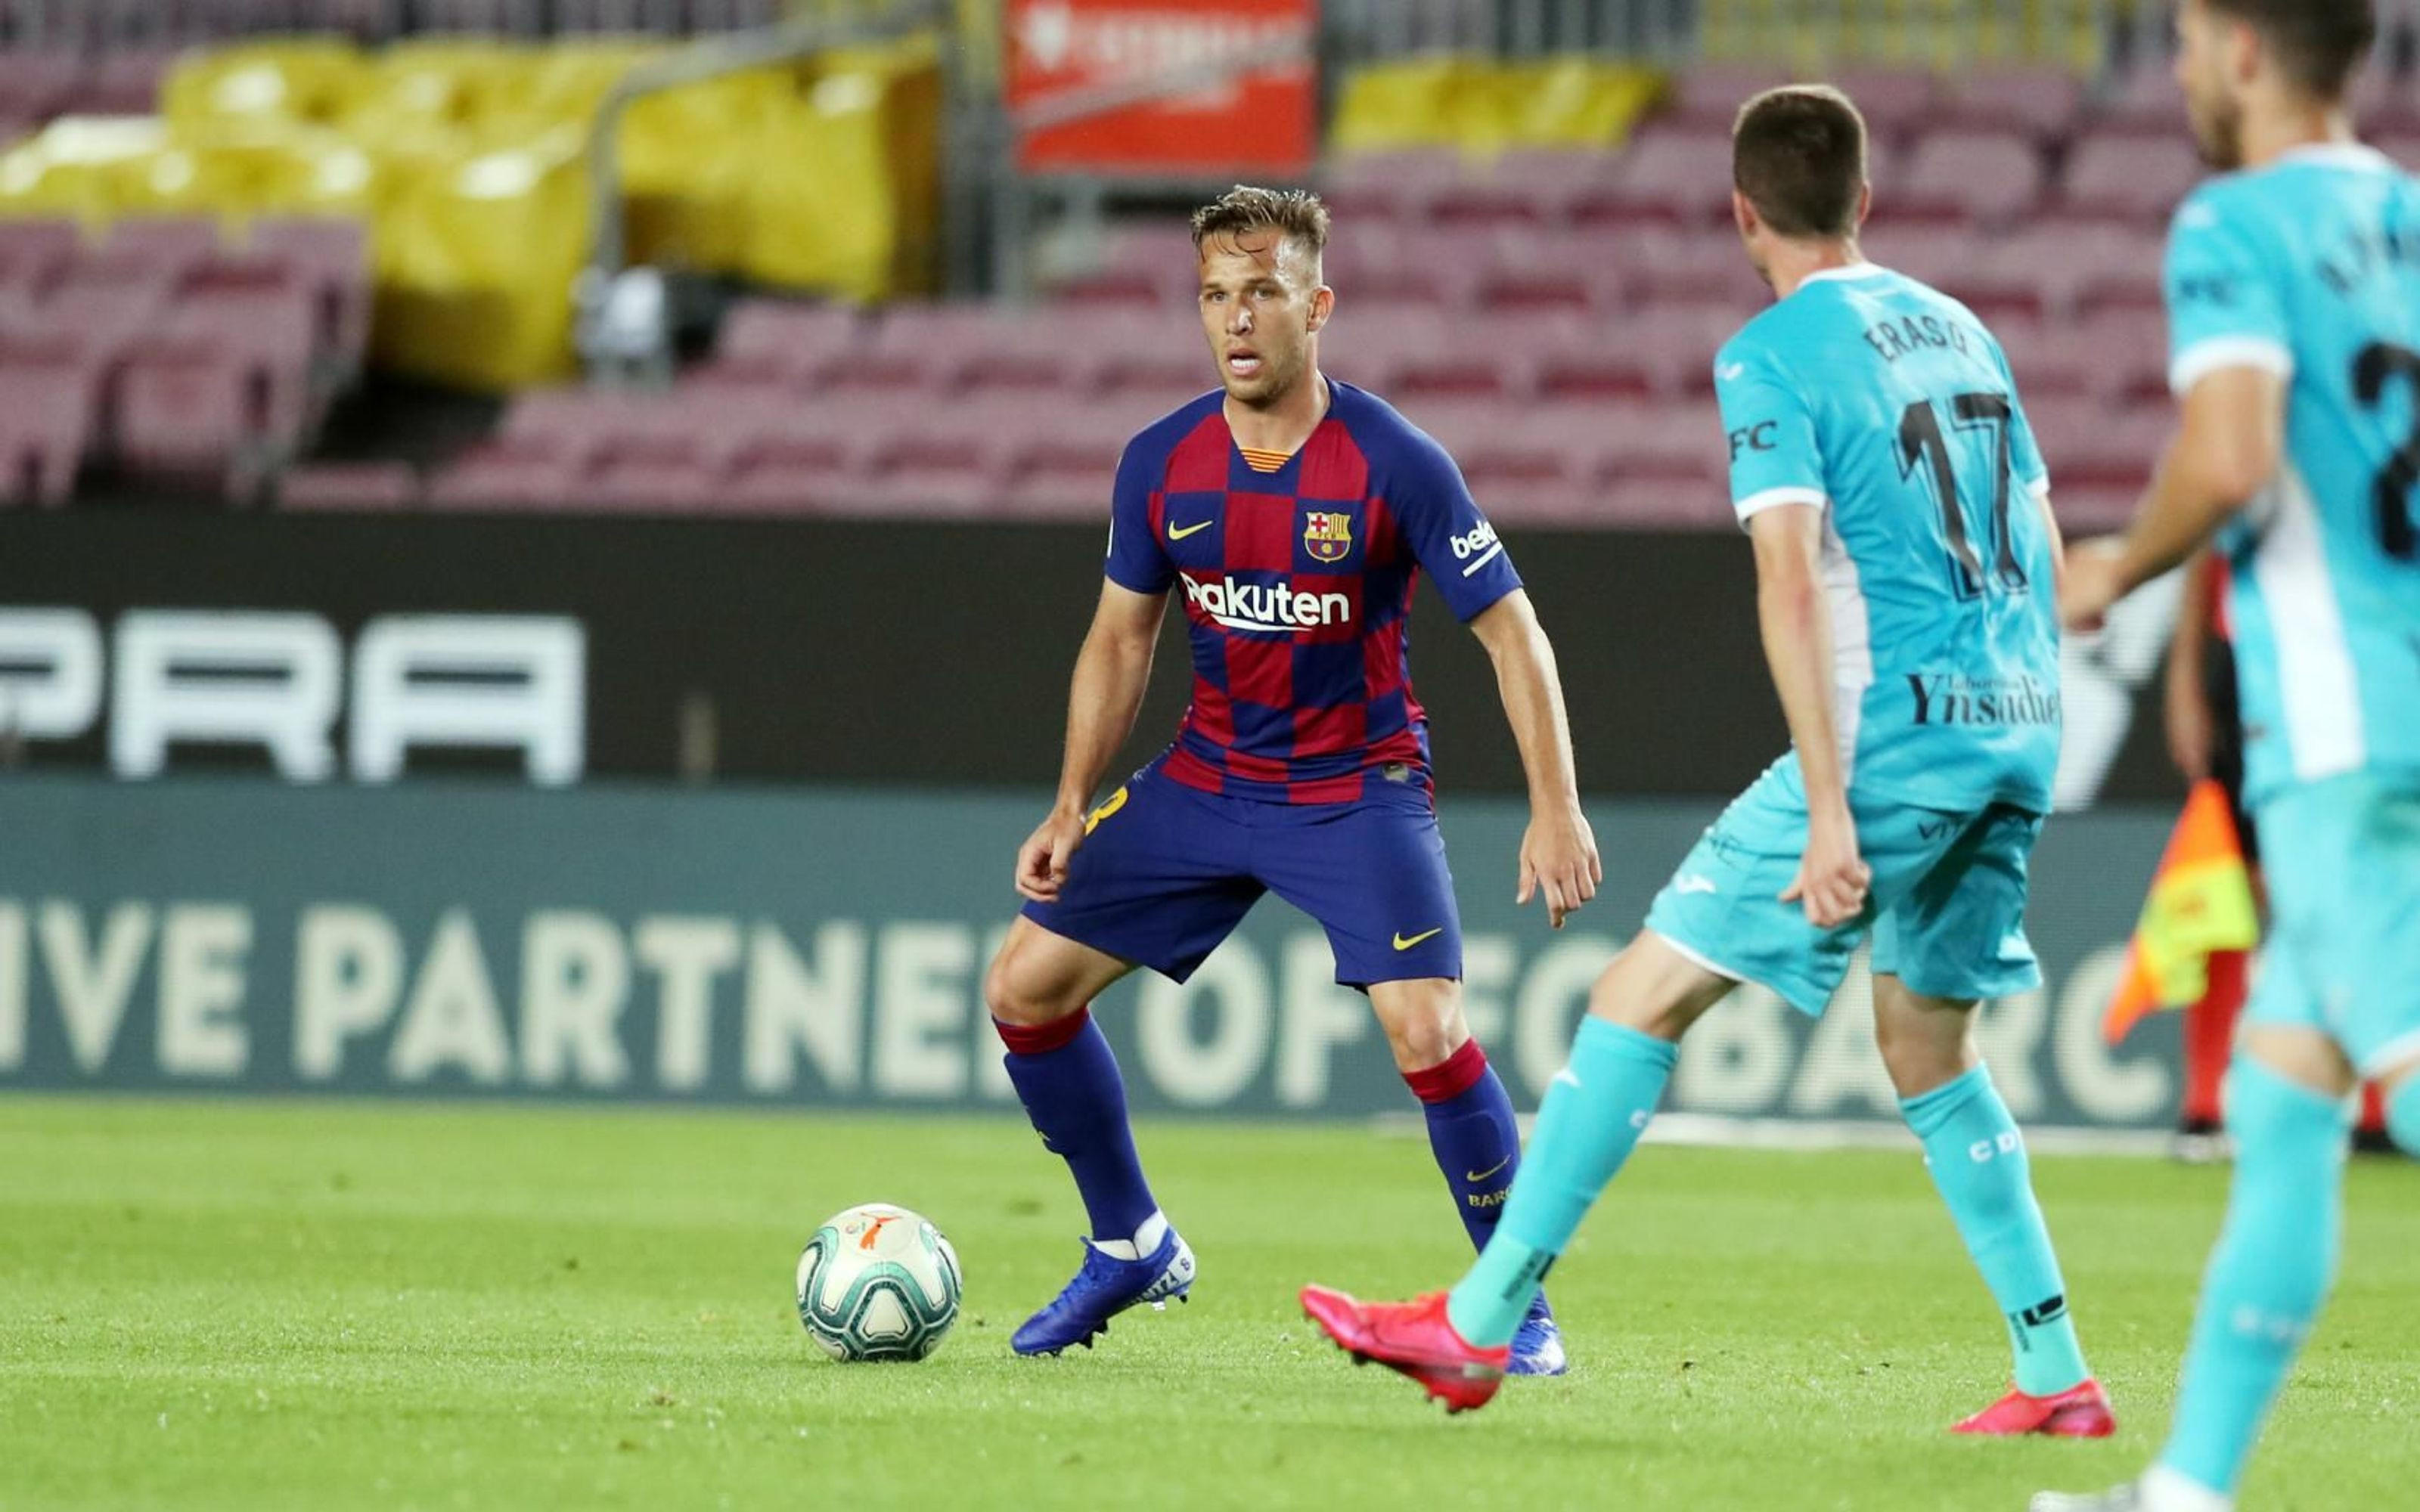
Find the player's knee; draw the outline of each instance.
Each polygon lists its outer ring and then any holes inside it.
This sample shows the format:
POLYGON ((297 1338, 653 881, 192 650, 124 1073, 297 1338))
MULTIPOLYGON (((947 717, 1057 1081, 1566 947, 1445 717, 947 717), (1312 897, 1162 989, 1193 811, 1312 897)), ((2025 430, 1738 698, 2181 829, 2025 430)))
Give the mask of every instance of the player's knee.
POLYGON ((1590 1014, 1648 1036, 1678 1043, 1690 1026, 1729 990, 1729 983, 1715 984, 1710 992, 1702 980, 1704 974, 1657 944, 1652 935, 1642 933, 1611 961, 1591 989, 1589 1005, 1590 1014))
POLYGON ((1373 994, 1373 1004, 1400 1072, 1425 1071, 1444 1063, 1471 1038, 1457 995, 1450 993, 1417 994, 1403 1001, 1382 1001, 1373 994))
POLYGON ((1064 995, 1050 993, 1038 980, 1028 956, 1014 940, 1002 946, 986 971, 983 989, 985 1005, 992 1017, 1006 1024, 1028 1026, 1053 1023, 1085 1005, 1060 1001, 1064 995))

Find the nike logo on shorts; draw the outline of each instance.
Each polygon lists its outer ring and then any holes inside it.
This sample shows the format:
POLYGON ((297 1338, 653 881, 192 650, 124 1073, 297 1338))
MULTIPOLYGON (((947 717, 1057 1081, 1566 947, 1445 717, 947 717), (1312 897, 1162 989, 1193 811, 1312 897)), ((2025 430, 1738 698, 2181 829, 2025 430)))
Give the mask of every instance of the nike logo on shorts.
POLYGON ((1394 934, 1392 944, 1394 950, 1399 952, 1405 951, 1441 933, 1444 928, 1440 926, 1408 937, 1399 932, 1394 934))

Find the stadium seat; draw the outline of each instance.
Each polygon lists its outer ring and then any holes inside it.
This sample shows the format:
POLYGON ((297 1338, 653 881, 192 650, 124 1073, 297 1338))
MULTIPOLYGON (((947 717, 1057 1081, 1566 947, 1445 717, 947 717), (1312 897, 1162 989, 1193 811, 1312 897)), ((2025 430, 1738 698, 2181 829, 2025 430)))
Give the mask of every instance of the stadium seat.
POLYGON ((1671 249, 1648 255, 1634 264, 1627 292, 1630 304, 1639 316, 1685 318, 1700 324, 1724 327, 1724 337, 1772 301, 1771 289, 1755 272, 1735 235, 1724 233, 1690 240, 1645 239, 1637 245, 1671 249))
POLYGON ((2073 148, 2059 192, 2049 210, 2054 218, 2064 221, 2119 221, 2149 225, 2163 224, 2206 172, 2195 147, 2180 132, 2162 137, 2096 134, 2082 138, 2073 148))
POLYGON ((261 458, 250 443, 270 428, 276 400, 257 372, 210 337, 189 334, 162 334, 144 337, 129 349, 116 385, 115 440, 116 461, 127 471, 161 479, 216 484, 233 496, 259 476, 261 458))
POLYGON ((288 445, 318 419, 317 407, 323 394, 312 382, 317 333, 312 291, 280 265, 230 259, 199 268, 178 288, 163 326, 172 335, 213 343, 241 375, 239 381, 258 406, 256 434, 275 445, 288 445))
POLYGON ((597 454, 591 467, 576 485, 580 506, 617 512, 710 513, 718 507, 721 487, 728 473, 728 458, 706 440, 652 437, 606 443, 597 454))
POLYGON ((1611 181, 1576 197, 1571 212, 1575 222, 1587 224, 1652 223, 1696 229, 1719 224, 1730 215, 1731 182, 1731 146, 1728 133, 1658 127, 1643 132, 1611 181))
POLYGON ((1663 118, 1676 126, 1728 134, 1744 101, 1759 92, 1791 82, 1788 71, 1767 65, 1711 64, 1687 69, 1675 76, 1668 87, 1663 118))
POLYGON ((115 222, 108 228, 101 244, 101 255, 130 266, 140 265, 152 269, 164 283, 178 284, 219 254, 221 239, 218 223, 207 217, 165 216, 135 216, 115 222))
POLYGON ((62 505, 69 500, 95 425, 94 384, 72 348, 32 349, 13 345, 0 347, 0 502, 62 505))
POLYGON ((1923 138, 1897 178, 1883 180, 1877 194, 1878 210, 1894 222, 1910 219, 1977 223, 1990 227, 2010 222, 2034 206, 2041 196, 2045 176, 2040 153, 2030 139, 2015 132, 1948 131, 1923 138))
POLYGON ((359 220, 335 217, 264 217, 250 223, 246 246, 256 256, 286 264, 308 291, 315 307, 316 346, 348 373, 361 365, 366 352, 372 306, 372 288, 366 228, 359 220))
POLYGON ((134 49, 117 49, 101 53, 80 84, 70 106, 79 114, 108 116, 147 116, 159 109, 161 85, 175 59, 175 52, 134 49))
POLYGON ((1917 220, 1898 222, 1881 221, 1871 226, 1861 240, 1870 260, 1919 280, 1938 285, 1974 268, 1982 259, 1984 247, 1992 243, 1965 224, 1917 220))
POLYGON ((16 121, 41 122, 68 109, 82 92, 90 66, 85 58, 72 52, 43 50, 0 50, 0 115, 16 121))
POLYGON ((411 508, 419 504, 421 492, 419 475, 407 462, 392 461, 300 463, 283 470, 276 481, 276 503, 283 510, 316 513, 380 513, 411 508))
POLYGON ((2187 119, 2183 99, 2164 57, 2138 61, 2135 67, 2118 80, 2115 87, 2086 110, 2091 131, 2105 136, 2182 138, 2187 119))
POLYGON ((1944 93, 1940 81, 1929 70, 1854 68, 1834 73, 1829 82, 1852 96, 1876 139, 1889 142, 1906 138, 1934 124, 1944 111, 1944 93))
POLYGON ((2055 67, 1988 67, 1958 74, 1947 80, 1938 115, 1938 124, 1971 131, 2021 132, 2043 147, 2063 141, 2077 129, 2086 108, 2084 84, 2072 73, 2055 67))
POLYGON ((456 511, 511 510, 559 506, 573 500, 580 469, 557 445, 540 440, 501 438, 481 443, 439 470, 427 483, 427 499, 431 507, 456 511))
POLYGON ((1448 149, 1434 148, 1348 154, 1328 163, 1320 191, 1340 223, 1380 222, 1408 223, 1426 216, 1434 197, 1450 190, 1464 176, 1459 155, 1448 149))

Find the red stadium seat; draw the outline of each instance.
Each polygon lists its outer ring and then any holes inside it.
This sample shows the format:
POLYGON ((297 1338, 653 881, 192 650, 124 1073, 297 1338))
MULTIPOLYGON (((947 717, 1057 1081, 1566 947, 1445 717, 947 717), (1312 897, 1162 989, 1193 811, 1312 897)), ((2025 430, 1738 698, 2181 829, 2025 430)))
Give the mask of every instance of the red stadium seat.
POLYGON ((21 263, 51 270, 62 268, 77 258, 85 247, 81 227, 72 220, 30 218, 26 219, 0 219, 0 257, 13 264, 21 263))
POLYGON ((15 121, 40 122, 66 110, 84 89, 88 71, 88 62, 73 53, 55 51, 14 50, 0 52, 0 114, 15 121))
POLYGON ((1664 118, 1677 125, 1728 133, 1742 105, 1754 95, 1792 81, 1786 71, 1771 66, 1714 64, 1687 69, 1673 79, 1667 98, 1664 118))
POLYGON ((728 472, 726 458, 704 440, 649 438, 609 444, 598 452, 589 471, 577 484, 581 506, 620 512, 708 513, 716 509, 720 488, 728 472))
POLYGON ((1721 224, 1730 214, 1731 145, 1727 132, 1683 131, 1658 127, 1643 132, 1612 181, 1576 195, 1571 210, 1574 221, 1586 224, 1660 224, 1686 229, 1721 224))
POLYGON ((803 380, 852 354, 862 342, 865 324, 856 310, 846 306, 774 299, 751 299, 735 304, 721 325, 715 349, 718 362, 754 365, 784 373, 803 380))
POLYGON ((118 49, 101 53, 89 73, 82 80, 70 104, 80 114, 113 116, 143 116, 158 113, 161 85, 177 55, 173 50, 118 49))
POLYGON ((1849 94, 1869 124, 1869 131, 1877 139, 1888 141, 1911 135, 1935 123, 1944 110, 1943 88, 1935 75, 1923 70, 1857 68, 1836 73, 1829 82, 1849 94))
POLYGON ((138 216, 117 221, 110 226, 101 244, 101 255, 117 262, 147 264, 171 282, 182 280, 219 255, 222 242, 218 224, 208 217, 138 216))
POLYGON ((302 463, 288 468, 277 478, 277 506, 287 511, 321 513, 372 513, 411 509, 420 502, 421 490, 418 473, 407 463, 396 461, 302 463))
POLYGON ((186 279, 166 316, 165 330, 175 336, 212 343, 239 371, 239 380, 255 410, 256 436, 278 445, 289 444, 318 419, 311 379, 318 335, 312 290, 279 266, 249 263, 208 266, 186 279))
POLYGON ((366 352, 372 304, 372 288, 366 228, 359 220, 333 217, 265 217, 251 223, 247 243, 254 255, 288 266, 309 293, 315 306, 316 347, 345 372, 359 367, 366 352))
POLYGON ((1863 239, 1865 250, 1872 261, 1938 287, 1971 271, 1984 260, 1984 249, 1991 243, 1967 225, 1917 221, 1910 223, 1883 223, 1871 228, 1863 239))
POLYGON ((2057 68, 1992 67, 1966 72, 1947 81, 1940 117, 1941 125, 1970 131, 1997 132, 2019 131, 2046 146, 2064 140, 2077 129, 2086 110, 2085 86, 2074 74, 2057 68))
POLYGON ((1450 190, 1464 177, 1460 157, 1450 148, 1420 149, 1347 154, 1331 161, 1323 178, 1322 193, 1342 224, 1368 222, 1410 223, 1425 219, 1435 197, 1450 190))
POLYGON ((1755 271, 1734 229, 1712 227, 1685 233, 1660 228, 1639 229, 1620 243, 1619 260, 1627 267, 1628 301, 1646 316, 1657 316, 1686 309, 1698 322, 1729 323, 1733 329, 1771 301, 1771 291, 1755 271))
POLYGON ((150 330, 171 296, 172 285, 152 263, 139 259, 131 261, 87 253, 62 268, 29 312, 20 330, 36 334, 57 334, 90 340, 100 349, 115 352, 136 335, 150 330))
POLYGON ((2202 178, 2205 169, 2194 146, 2180 132, 2164 137, 2094 134, 2079 141, 2073 150, 2051 212, 2058 219, 2117 221, 2150 225, 2164 224, 2179 204, 2202 178))
POLYGON ((1621 160, 1616 154, 1565 148, 1513 150, 1496 158, 1481 174, 1468 175, 1433 193, 1428 218, 1435 224, 1525 224, 1540 227, 1558 225, 1567 219, 1574 204, 1591 190, 1611 184, 1621 160))
POLYGON ((1994 225, 2011 221, 2032 208, 2041 197, 2045 175, 2040 152, 2029 138, 2016 133, 1951 131, 1924 138, 1896 179, 1883 180, 1876 195, 1879 211, 1891 219, 1915 218, 1973 222, 1994 225))
POLYGON ((434 508, 461 511, 509 510, 560 507, 573 501, 580 470, 569 455, 551 442, 530 439, 501 438, 480 444, 442 468, 428 481, 427 501, 434 508))
POLYGON ((163 336, 147 337, 129 351, 116 385, 116 450, 118 465, 139 474, 193 481, 215 480, 236 493, 260 465, 259 457, 247 455, 249 442, 269 429, 272 399, 249 382, 245 365, 219 343, 205 336, 163 336))
POLYGON ((2086 112, 2091 131, 2102 135, 2183 139, 2186 131, 2187 118, 2183 98, 2170 72, 2165 57, 2143 60, 2086 112))
POLYGON ((94 422, 94 388, 87 372, 70 351, 46 353, 18 349, 0 352, 0 503, 36 502, 54 506, 67 502, 86 451, 94 422))
POLYGON ((2129 524, 2141 501, 2142 490, 2133 487, 2096 486, 2070 489, 2056 485, 2055 472, 2051 504, 2064 533, 2071 541, 2120 532, 2129 524))

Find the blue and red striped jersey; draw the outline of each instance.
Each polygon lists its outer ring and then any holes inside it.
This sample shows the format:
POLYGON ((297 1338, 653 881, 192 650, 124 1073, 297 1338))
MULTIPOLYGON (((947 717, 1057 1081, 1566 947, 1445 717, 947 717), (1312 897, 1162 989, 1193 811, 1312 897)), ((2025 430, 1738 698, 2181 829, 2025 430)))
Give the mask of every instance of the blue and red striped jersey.
POLYGON ((1332 381, 1330 409, 1301 448, 1273 471, 1260 471, 1239 448, 1225 421, 1222 393, 1206 393, 1143 430, 1129 442, 1118 469, 1106 576, 1137 594, 1182 589, 1195 671, 1191 701, 1164 769, 1173 779, 1205 791, 1274 802, 1322 803, 1357 800, 1370 781, 1429 782, 1427 718, 1409 684, 1407 611, 1419 571, 1425 567, 1456 616, 1466 623, 1522 584, 1504 548, 1444 448, 1373 393, 1332 381))

